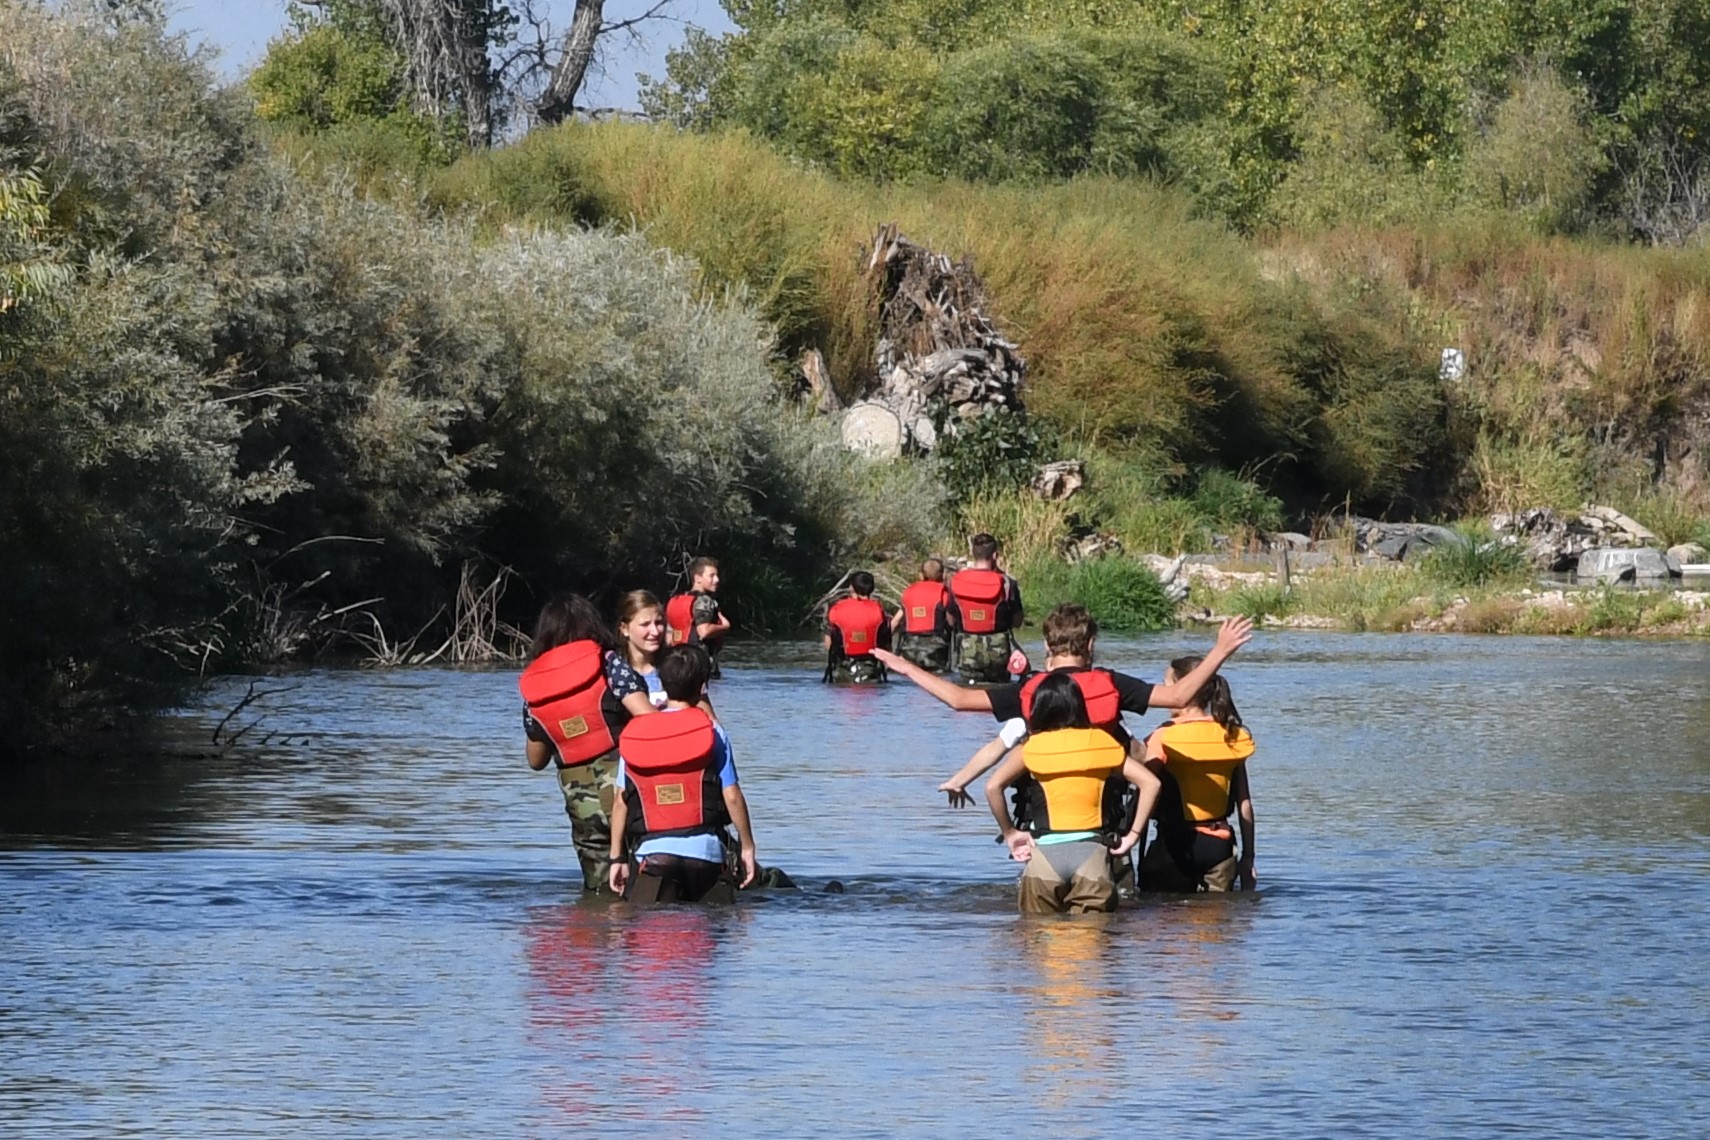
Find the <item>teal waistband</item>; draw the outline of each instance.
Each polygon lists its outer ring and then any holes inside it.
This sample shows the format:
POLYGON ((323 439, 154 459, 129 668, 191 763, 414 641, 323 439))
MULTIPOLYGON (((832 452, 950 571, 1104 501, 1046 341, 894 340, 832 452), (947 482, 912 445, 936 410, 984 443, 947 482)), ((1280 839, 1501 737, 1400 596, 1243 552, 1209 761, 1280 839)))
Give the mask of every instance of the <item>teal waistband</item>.
POLYGON ((1076 831, 1072 832, 1054 832, 1034 837, 1035 846, 1046 846, 1064 843, 1094 840, 1098 838, 1098 833, 1090 831, 1076 831))

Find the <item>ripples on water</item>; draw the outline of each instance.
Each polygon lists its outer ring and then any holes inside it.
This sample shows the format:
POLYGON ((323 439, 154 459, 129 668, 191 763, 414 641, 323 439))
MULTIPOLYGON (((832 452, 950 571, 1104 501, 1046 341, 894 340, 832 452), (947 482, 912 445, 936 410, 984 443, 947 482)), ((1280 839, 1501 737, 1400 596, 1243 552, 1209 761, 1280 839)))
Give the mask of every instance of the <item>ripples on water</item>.
MULTIPOLYGON (((1258 896, 1152 902, 1104 919, 1025 921, 1013 915, 1013 874, 981 813, 948 811, 932 789, 993 730, 989 717, 950 714, 913 689, 827 690, 800 648, 729 670, 714 697, 733 734, 765 861, 789 868, 807 889, 746 899, 738 909, 647 911, 581 902, 555 782, 523 766, 513 676, 502 673, 308 673, 268 705, 269 744, 252 757, 85 757, 8 787, 0 815, 0 1135, 380 1135, 741 1134, 937 1135, 1023 1129, 1061 1137, 1163 1129, 1293 1136, 1697 1134, 1709 1108, 1710 645, 1290 634, 1265 639, 1230 671, 1238 699, 1261 744, 1252 772, 1260 827, 1258 896)), ((1106 657, 1147 677, 1201 639, 1181 635, 1106 645, 1106 657)), ((209 693, 206 710, 230 706, 231 688, 209 693)))

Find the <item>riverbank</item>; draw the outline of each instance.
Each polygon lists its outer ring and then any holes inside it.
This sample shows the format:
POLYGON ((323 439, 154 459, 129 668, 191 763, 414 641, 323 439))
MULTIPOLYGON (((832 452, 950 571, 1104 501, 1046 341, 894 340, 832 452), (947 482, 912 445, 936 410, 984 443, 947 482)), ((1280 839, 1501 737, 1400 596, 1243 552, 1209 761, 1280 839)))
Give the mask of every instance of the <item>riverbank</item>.
POLYGON ((1337 557, 1329 565, 1292 573, 1286 588, 1277 572, 1247 563, 1186 563, 1181 569, 1190 586, 1179 613, 1185 622, 1210 622, 1239 613, 1264 626, 1293 629, 1392 632, 1503 633, 1545 635, 1669 637, 1710 636, 1710 581, 1701 589, 1579 585, 1538 580, 1526 583, 1508 582, 1465 587, 1441 583, 1415 565, 1337 557))

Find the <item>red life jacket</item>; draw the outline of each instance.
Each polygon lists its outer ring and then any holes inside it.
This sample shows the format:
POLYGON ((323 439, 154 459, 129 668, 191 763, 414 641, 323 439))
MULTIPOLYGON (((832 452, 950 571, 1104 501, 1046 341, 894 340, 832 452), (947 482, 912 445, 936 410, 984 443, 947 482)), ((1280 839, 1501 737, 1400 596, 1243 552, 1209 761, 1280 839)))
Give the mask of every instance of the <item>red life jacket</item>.
POLYGON ((839 633, 843 655, 847 657, 869 656, 878 644, 878 638, 886 620, 883 609, 880 604, 871 598, 847 597, 833 604, 827 614, 827 622, 839 633))
POLYGON ((965 569, 953 575, 949 584, 949 590, 957 606, 960 631, 972 634, 986 634, 1004 631, 1008 626, 999 624, 999 611, 1007 591, 1007 583, 1004 575, 998 571, 981 569, 965 569))
POLYGON ((901 603, 905 617, 903 629, 910 635, 944 635, 948 630, 946 611, 951 602, 950 593, 942 581, 920 580, 906 588, 901 595, 901 603))
MULTIPOLYGON (((1120 696, 1108 671, 1101 669, 1082 669, 1070 673, 1085 701, 1090 722, 1094 727, 1107 729, 1120 725, 1121 710, 1120 696)), ((1049 672, 1040 672, 1023 683, 1020 693, 1020 701, 1024 717, 1030 721, 1034 694, 1049 672)))
POLYGON ((578 640, 548 650, 533 661, 519 677, 519 688, 529 713, 550 736, 562 766, 573 766, 591 761, 611 751, 616 745, 616 736, 606 717, 603 703, 608 691, 602 647, 592 640, 578 640))
POLYGON ((699 644, 700 640, 693 617, 694 603, 699 594, 690 592, 676 595, 670 598, 667 604, 665 614, 668 627, 675 633, 675 644, 699 644))
POLYGON ((698 707, 636 718, 625 727, 619 741, 627 781, 624 793, 630 812, 628 831, 637 838, 716 833, 729 822, 715 759, 716 738, 712 720, 698 707))

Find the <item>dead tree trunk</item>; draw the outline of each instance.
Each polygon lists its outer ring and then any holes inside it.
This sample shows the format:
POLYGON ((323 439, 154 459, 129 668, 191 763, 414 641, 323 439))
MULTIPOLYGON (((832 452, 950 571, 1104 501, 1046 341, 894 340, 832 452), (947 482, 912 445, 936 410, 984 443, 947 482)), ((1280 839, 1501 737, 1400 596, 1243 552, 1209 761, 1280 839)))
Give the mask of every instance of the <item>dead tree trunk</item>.
POLYGON ((593 57, 599 35, 602 29, 604 0, 577 0, 570 27, 564 42, 564 48, 547 85, 536 105, 536 113, 541 121, 554 124, 569 118, 574 109, 574 101, 582 86, 593 57))
POLYGON ((384 0, 384 9, 392 24, 395 40, 404 55, 416 111, 439 120, 456 109, 463 112, 468 145, 479 149, 490 145, 493 137, 493 70, 488 54, 491 17, 488 0, 384 0))

